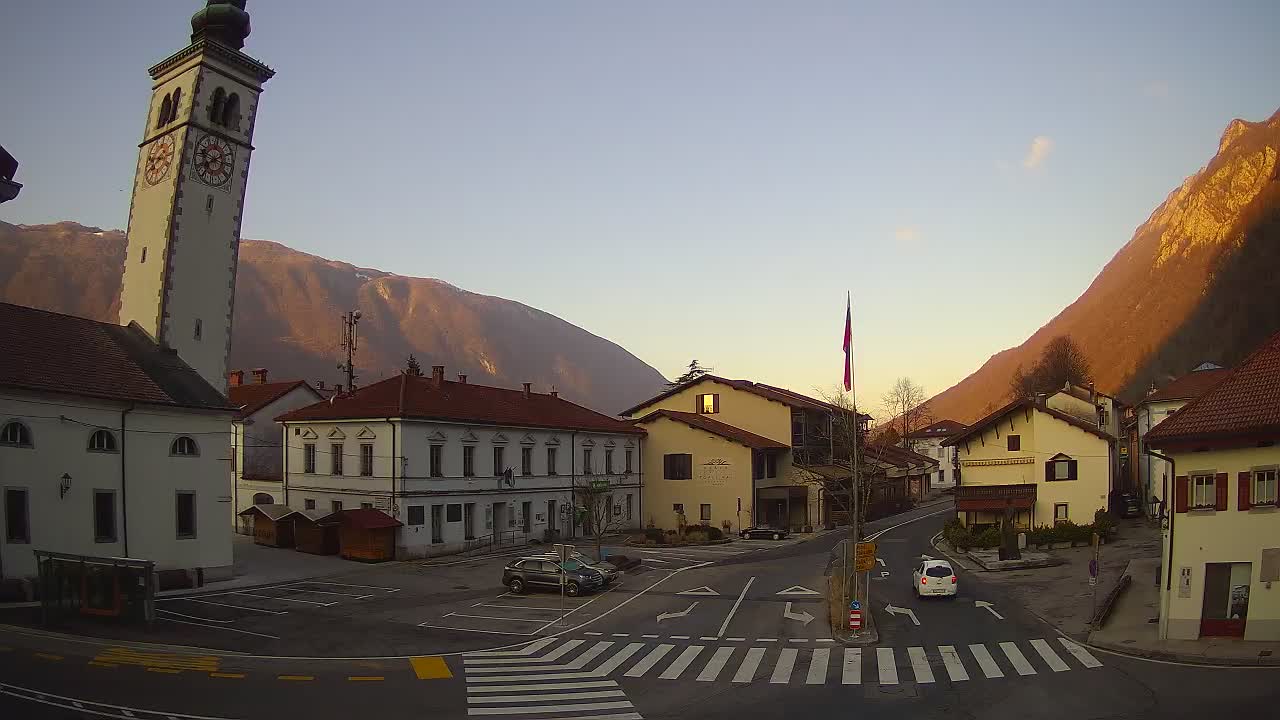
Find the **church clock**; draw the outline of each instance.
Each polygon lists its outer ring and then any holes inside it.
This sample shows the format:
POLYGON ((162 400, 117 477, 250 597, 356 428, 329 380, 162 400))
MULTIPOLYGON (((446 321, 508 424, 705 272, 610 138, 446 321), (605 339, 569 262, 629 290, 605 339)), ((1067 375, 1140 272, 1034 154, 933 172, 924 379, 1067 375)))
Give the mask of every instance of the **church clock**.
POLYGON ((234 151, 230 143, 220 138, 210 135, 205 135, 197 141, 192 159, 194 172, 201 182, 214 187, 223 187, 230 180, 234 164, 234 151))
POLYGON ((146 157, 144 173, 146 182, 150 185, 155 185, 167 177, 174 155, 174 137, 170 134, 160 138, 153 143, 146 157))

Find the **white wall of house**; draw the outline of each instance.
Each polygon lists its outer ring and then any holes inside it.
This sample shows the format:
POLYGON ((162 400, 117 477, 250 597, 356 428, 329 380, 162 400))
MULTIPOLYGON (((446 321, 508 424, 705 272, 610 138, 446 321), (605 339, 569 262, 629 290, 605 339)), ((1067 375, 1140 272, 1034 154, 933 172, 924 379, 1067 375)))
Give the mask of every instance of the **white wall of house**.
MULTIPOLYGON (((33 549, 97 556, 124 556, 155 561, 157 569, 202 569, 206 580, 229 576, 232 564, 231 530, 225 520, 231 497, 227 481, 231 414, 139 405, 125 416, 125 433, 121 433, 121 413, 129 404, 42 394, 0 393, 0 426, 15 420, 29 427, 32 447, 0 446, 0 490, 25 490, 29 542, 13 539, 7 522, 0 539, 0 577, 33 577, 36 573, 33 549), (95 492, 114 493, 113 528, 100 538, 95 530, 95 492), (195 522, 190 536, 178 536, 178 494, 194 494, 195 522), (89 442, 97 427, 107 428, 115 439, 115 451, 90 451, 89 442), (181 458, 170 454, 172 442, 182 434, 194 439, 200 454, 181 458), (65 494, 61 490, 63 475, 71 476, 65 494), (122 451, 125 464, 122 484, 122 451), (127 501, 127 547, 125 534, 127 501)), ((5 492, 1 503, 18 495, 5 492)))
POLYGON ((609 482, 618 529, 641 527, 641 438, 634 435, 412 421, 365 420, 287 423, 284 430, 288 444, 286 503, 295 508, 352 509, 367 505, 384 511, 404 523, 398 534, 397 553, 408 558, 455 551, 468 540, 498 533, 515 542, 542 538, 545 530, 554 527, 567 536, 574 530, 565 509, 572 506, 572 487, 588 477, 609 482), (361 444, 372 447, 373 460, 369 475, 361 475, 361 444), (306 472, 306 445, 315 445, 315 472, 306 472), (333 446, 341 444, 342 474, 333 473, 333 446), (439 477, 431 473, 432 445, 440 447, 439 477), (472 476, 464 475, 464 449, 473 448, 472 476), (513 485, 501 484, 497 476, 507 467, 513 470, 513 485), (523 474, 522 451, 527 447, 531 454, 530 474, 523 474), (555 448, 556 475, 548 473, 548 448, 555 448), (502 467, 494 467, 494 447, 503 447, 502 467), (592 468, 585 473, 583 451, 590 448, 592 468), (612 453, 612 473, 606 472, 606 453, 612 453), (631 452, 631 473, 626 472, 626 453, 631 452), (529 509, 529 526, 523 523, 525 503, 529 509))
POLYGON ((1188 400, 1172 400, 1156 402, 1144 403, 1137 407, 1138 453, 1138 483, 1142 496, 1140 500, 1147 509, 1152 498, 1166 497, 1164 488, 1166 483, 1172 483, 1174 478, 1170 464, 1164 460, 1150 456, 1145 453, 1145 435, 1154 427, 1188 402, 1188 400))
POLYGON ((313 404, 321 399, 318 393, 306 386, 299 386, 244 419, 233 422, 232 433, 232 446, 234 461, 231 465, 231 485, 234 497, 232 523, 241 532, 248 532, 250 527, 239 518, 238 513, 255 504, 255 495, 270 495, 272 503, 283 503, 283 470, 284 454, 281 442, 283 436, 281 427, 274 419, 286 412, 313 404))
POLYGON ((939 463, 939 467, 929 474, 930 488, 935 489, 954 487, 956 483, 954 462, 956 453, 956 448, 946 448, 941 445, 946 440, 945 436, 934 438, 912 439, 910 447, 913 451, 934 459, 939 463))

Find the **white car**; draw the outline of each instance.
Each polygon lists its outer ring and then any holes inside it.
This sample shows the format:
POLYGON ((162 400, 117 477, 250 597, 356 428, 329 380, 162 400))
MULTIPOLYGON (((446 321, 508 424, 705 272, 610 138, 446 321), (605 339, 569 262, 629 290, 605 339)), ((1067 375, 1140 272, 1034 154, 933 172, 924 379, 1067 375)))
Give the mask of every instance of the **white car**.
POLYGON ((924 560, 913 570, 913 586, 917 597, 922 598, 928 596, 944 596, 953 597, 957 595, 958 579, 954 570, 948 561, 941 560, 924 560))

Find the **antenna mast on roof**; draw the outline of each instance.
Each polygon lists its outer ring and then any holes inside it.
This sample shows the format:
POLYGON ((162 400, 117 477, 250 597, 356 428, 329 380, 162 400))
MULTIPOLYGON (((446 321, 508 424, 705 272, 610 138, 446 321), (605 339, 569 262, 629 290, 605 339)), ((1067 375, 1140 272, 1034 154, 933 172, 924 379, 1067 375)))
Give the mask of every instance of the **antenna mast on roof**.
POLYGON ((356 327, 362 316, 360 310, 352 310, 342 316, 342 338, 341 345, 346 354, 346 362, 338 364, 338 369, 345 372, 347 382, 348 392, 354 391, 357 376, 354 369, 354 357, 357 346, 357 332, 356 327))

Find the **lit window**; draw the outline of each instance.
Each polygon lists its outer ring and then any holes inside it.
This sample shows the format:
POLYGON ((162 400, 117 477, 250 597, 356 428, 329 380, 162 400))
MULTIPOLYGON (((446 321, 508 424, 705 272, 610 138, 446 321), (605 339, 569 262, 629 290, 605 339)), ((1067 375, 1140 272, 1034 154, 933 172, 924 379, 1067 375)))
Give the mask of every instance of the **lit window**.
POLYGON ((701 414, 713 414, 718 413, 718 394, 701 394, 697 396, 697 411, 701 414))
POLYGON ((176 456, 199 456, 198 448, 194 440, 187 436, 179 436, 171 443, 171 455, 176 456))

